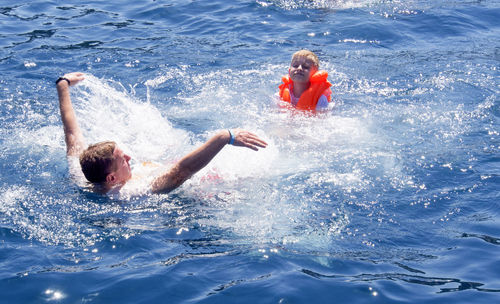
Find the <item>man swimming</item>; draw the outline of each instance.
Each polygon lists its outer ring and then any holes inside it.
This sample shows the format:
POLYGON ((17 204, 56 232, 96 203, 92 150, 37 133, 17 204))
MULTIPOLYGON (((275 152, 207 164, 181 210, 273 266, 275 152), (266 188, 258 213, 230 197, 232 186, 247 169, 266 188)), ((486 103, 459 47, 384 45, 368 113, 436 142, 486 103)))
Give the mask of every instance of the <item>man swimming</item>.
MULTIPOLYGON (((85 79, 84 74, 79 72, 73 72, 60 77, 56 82, 61 117, 63 124, 68 157, 79 157, 81 169, 87 180, 97 186, 101 192, 118 191, 132 178, 132 172, 129 162, 131 158, 113 141, 100 142, 86 147, 84 138, 77 121, 70 97, 69 88, 85 79)), ((265 148, 267 143, 251 132, 239 129, 221 130, 202 145, 179 160, 166 172, 155 177, 150 184, 150 190, 154 193, 165 193, 177 188, 197 172, 203 168, 228 144, 250 148, 256 151, 260 148, 265 148)))

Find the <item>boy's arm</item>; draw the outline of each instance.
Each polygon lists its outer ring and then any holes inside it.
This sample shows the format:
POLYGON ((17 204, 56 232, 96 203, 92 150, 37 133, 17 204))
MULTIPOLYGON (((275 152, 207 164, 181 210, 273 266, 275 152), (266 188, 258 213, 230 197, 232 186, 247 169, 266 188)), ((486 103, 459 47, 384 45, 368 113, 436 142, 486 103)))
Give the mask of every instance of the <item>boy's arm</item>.
MULTIPOLYGON (((222 149, 226 144, 230 143, 231 135, 227 129, 219 132, 198 148, 185 156, 179 161, 166 173, 155 179, 152 184, 152 191, 156 193, 164 192, 168 192, 178 187, 193 175, 207 165, 222 149)), ((268 144, 252 133, 241 129, 236 129, 231 132, 234 136, 232 145, 241 146, 257 151, 258 147, 265 148, 268 144)))
POLYGON ((66 74, 61 78, 65 78, 56 84, 58 94, 60 113, 63 124, 68 156, 78 156, 83 150, 85 146, 84 139, 76 118, 76 116, 70 98, 69 87, 74 85, 84 79, 84 74, 76 72, 66 74))

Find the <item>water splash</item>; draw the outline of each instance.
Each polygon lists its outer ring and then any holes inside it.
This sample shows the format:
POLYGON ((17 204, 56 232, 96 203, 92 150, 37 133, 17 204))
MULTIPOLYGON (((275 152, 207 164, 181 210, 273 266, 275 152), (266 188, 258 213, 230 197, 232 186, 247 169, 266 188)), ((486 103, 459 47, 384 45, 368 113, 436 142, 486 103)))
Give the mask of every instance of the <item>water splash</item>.
POLYGON ((76 97, 74 102, 80 124, 89 142, 95 142, 107 140, 114 140, 119 144, 125 146, 132 156, 142 160, 157 160, 161 158, 172 158, 178 156, 183 150, 180 143, 189 142, 188 132, 180 129, 175 129, 166 117, 156 108, 149 103, 140 101, 126 91, 123 85, 112 81, 99 79, 91 75, 87 75, 81 85, 76 87, 76 97))
MULTIPOLYGON (((124 146, 136 158, 142 160, 172 161, 202 143, 217 129, 241 127, 254 131, 270 143, 268 148, 257 152, 228 146, 206 168, 173 194, 128 199, 125 205, 78 190, 67 182, 63 157, 64 145, 57 115, 50 115, 50 125, 41 125, 45 118, 37 108, 27 108, 23 115, 40 128, 27 129, 16 125, 22 147, 28 147, 32 155, 19 161, 16 165, 28 164, 27 179, 34 180, 41 190, 34 192, 31 184, 4 186, 1 202, 4 224, 36 241, 73 246, 90 246, 106 239, 129 237, 145 231, 171 229, 182 237, 196 231, 206 236, 205 241, 213 244, 226 243, 258 246, 324 253, 339 250, 344 245, 354 249, 380 247, 399 234, 393 231, 400 223, 404 212, 415 213, 439 202, 421 172, 434 168, 451 168, 463 158, 463 153, 455 154, 457 142, 466 140, 467 134, 475 130, 475 120, 486 120, 495 102, 491 97, 479 105, 463 105, 457 109, 455 104, 438 97, 462 83, 460 75, 442 73, 430 77, 422 76, 411 82, 384 81, 351 77, 326 60, 323 64, 330 72, 338 105, 331 112, 311 117, 280 109, 273 93, 279 77, 286 67, 279 65, 266 65, 259 69, 198 71, 189 67, 167 68, 154 78, 144 82, 148 89, 144 101, 120 83, 87 75, 86 80, 71 91, 79 121, 89 142, 111 139, 124 146), (178 87, 174 100, 161 101, 158 96, 174 82, 178 87), (373 223, 377 223, 380 232, 373 232, 373 223), (41 173, 36 179, 30 170, 41 173), (391 236, 383 235, 385 230, 393 232, 391 236)), ((416 229, 423 219, 417 218, 411 226, 416 229)), ((15 143, 6 140, 7 146, 14 147, 15 143)))
POLYGON ((293 10, 302 8, 317 9, 344 9, 365 7, 370 5, 381 1, 367 0, 353 0, 349 1, 333 0, 269 0, 267 1, 257 1, 258 4, 265 7, 271 5, 275 5, 282 8, 289 10, 293 10))

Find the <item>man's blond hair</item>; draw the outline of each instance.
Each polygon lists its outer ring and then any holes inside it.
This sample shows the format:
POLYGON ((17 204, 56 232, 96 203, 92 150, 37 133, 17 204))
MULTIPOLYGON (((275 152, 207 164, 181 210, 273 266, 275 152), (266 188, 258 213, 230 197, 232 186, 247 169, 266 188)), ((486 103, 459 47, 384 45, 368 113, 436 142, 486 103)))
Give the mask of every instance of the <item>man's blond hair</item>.
POLYGON ((319 69, 319 60, 316 54, 311 51, 307 50, 303 49, 305 50, 300 50, 296 52, 292 55, 292 61, 297 57, 305 57, 313 62, 314 66, 318 69, 319 69))

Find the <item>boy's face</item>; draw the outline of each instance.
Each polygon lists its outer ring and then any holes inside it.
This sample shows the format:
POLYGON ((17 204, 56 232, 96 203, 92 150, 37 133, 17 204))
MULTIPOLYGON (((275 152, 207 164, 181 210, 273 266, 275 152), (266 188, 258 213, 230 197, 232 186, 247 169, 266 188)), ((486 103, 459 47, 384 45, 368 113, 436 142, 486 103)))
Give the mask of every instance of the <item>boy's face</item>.
POLYGON ((292 60, 289 70, 289 75, 292 80, 296 83, 298 82, 305 83, 309 82, 310 75, 311 75, 317 71, 317 69, 312 60, 311 60, 304 56, 295 56, 292 60))

